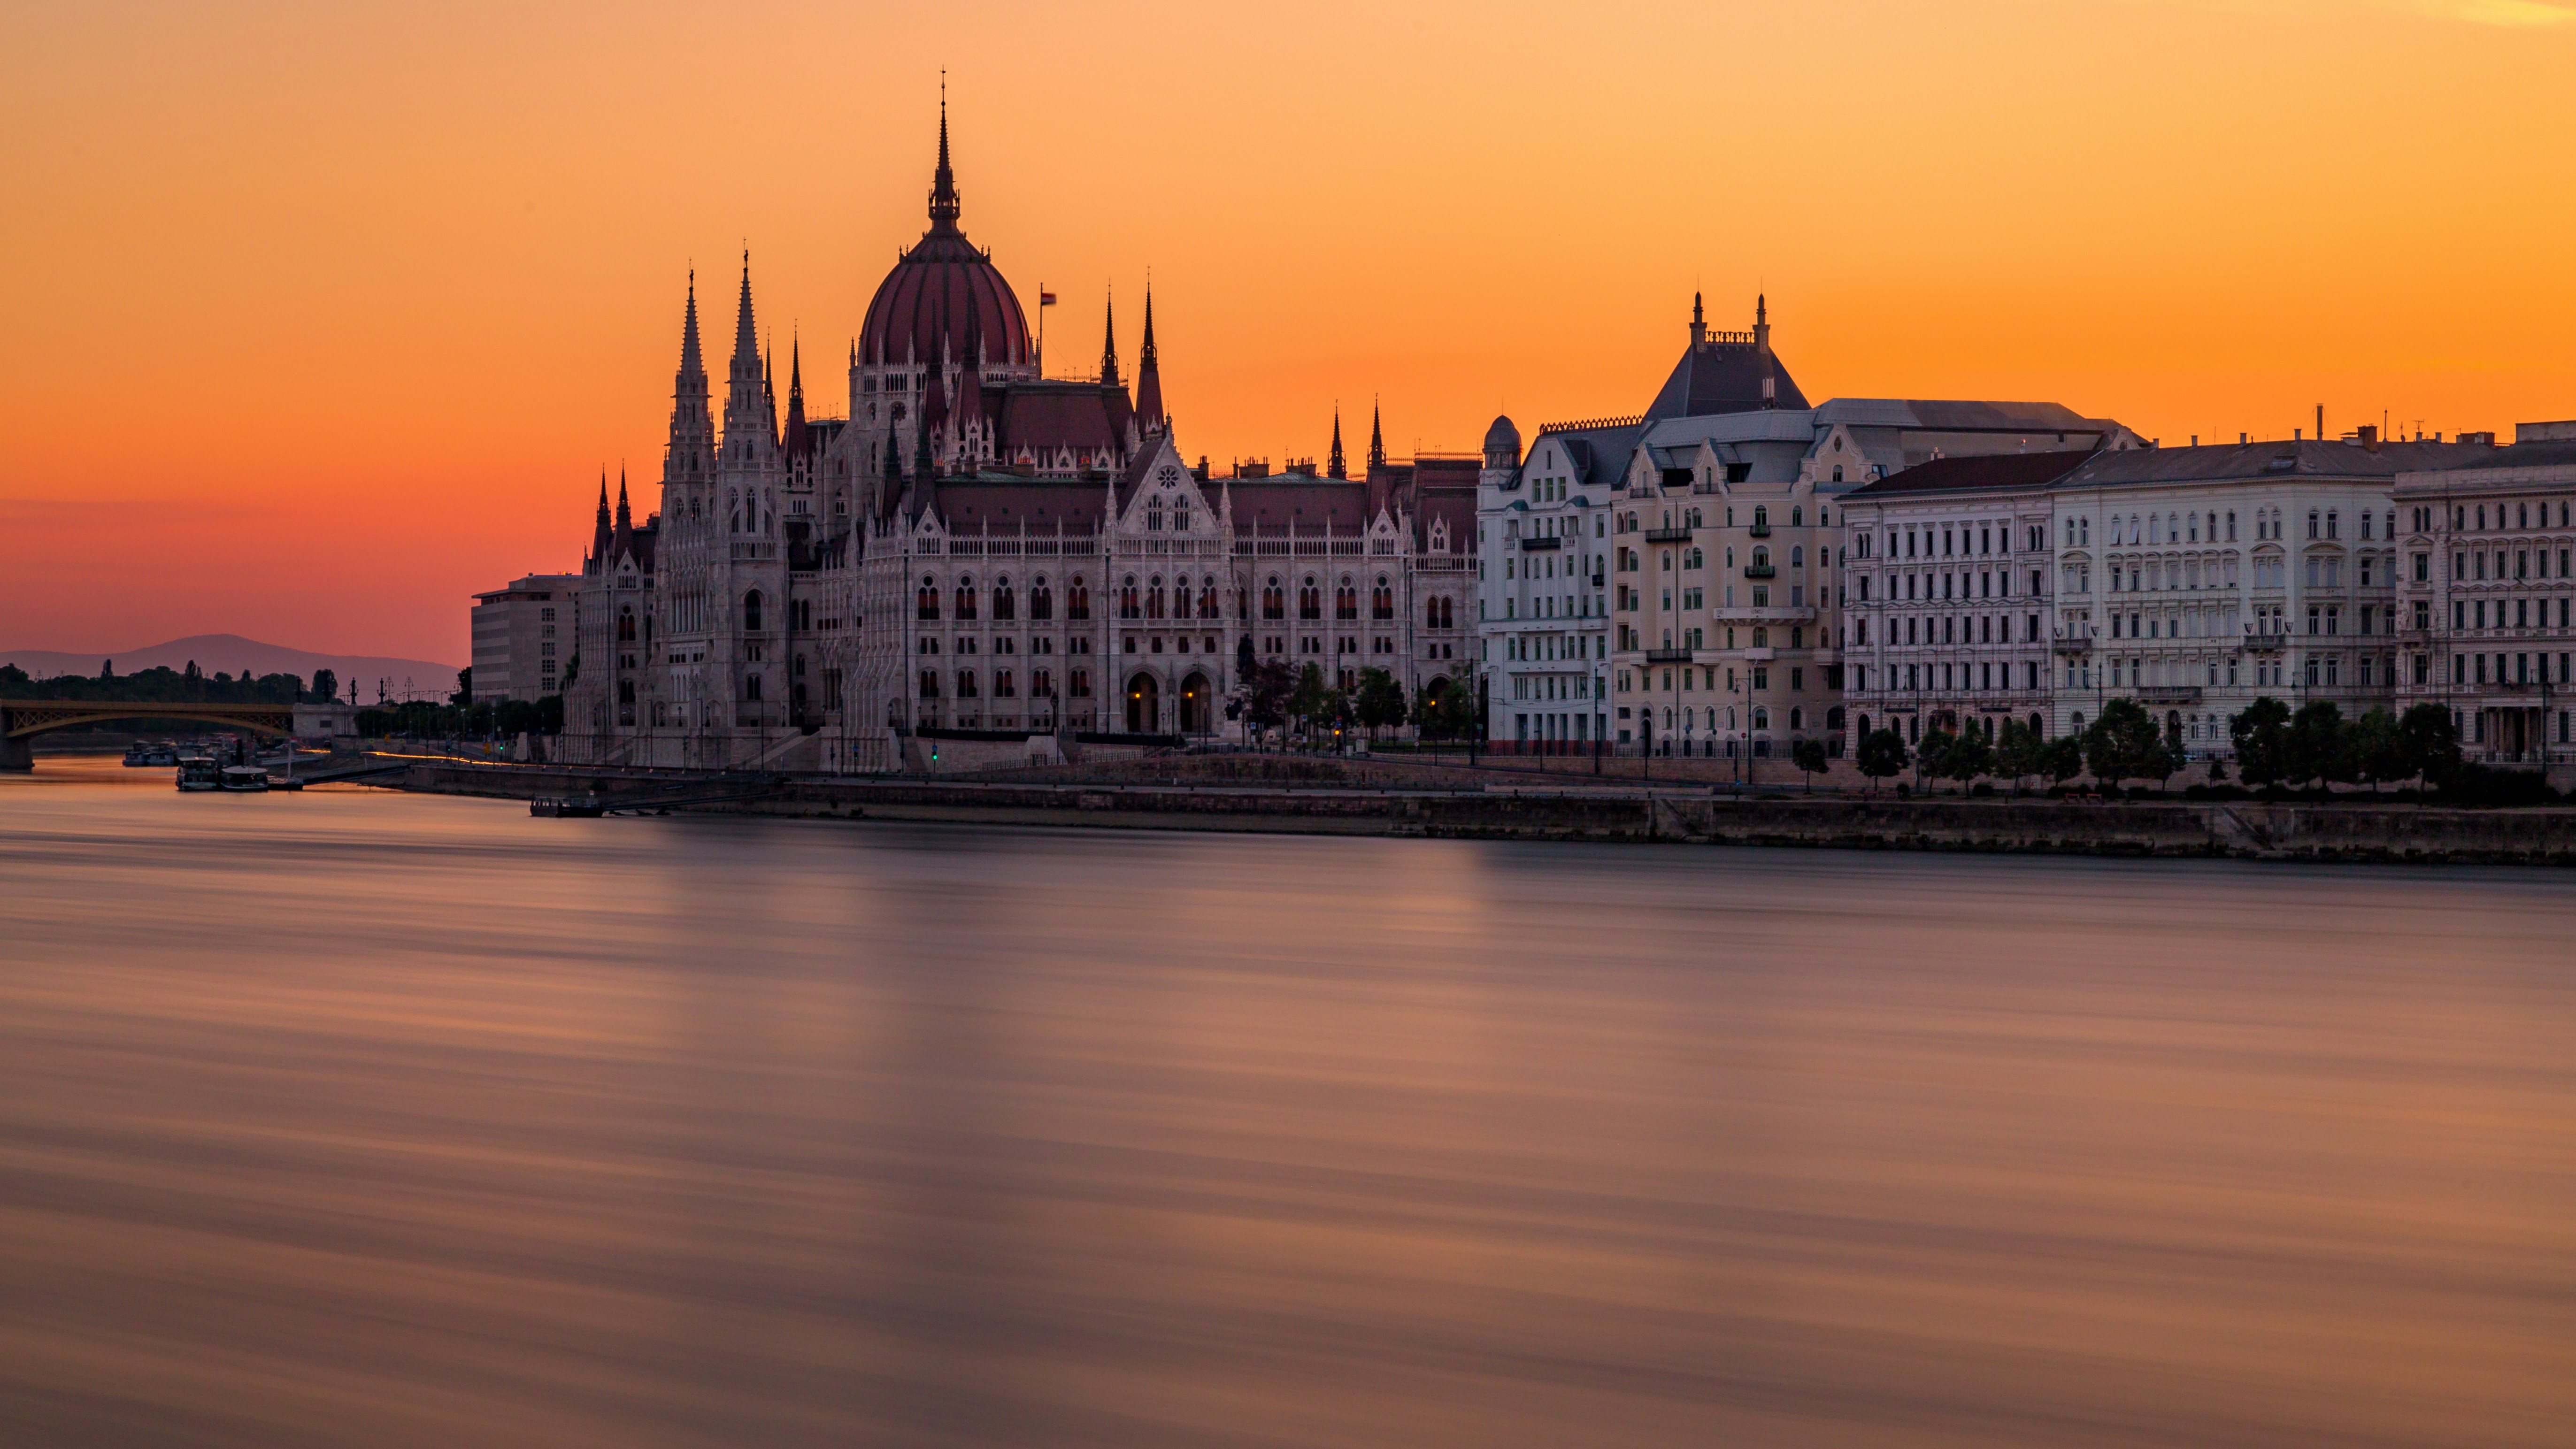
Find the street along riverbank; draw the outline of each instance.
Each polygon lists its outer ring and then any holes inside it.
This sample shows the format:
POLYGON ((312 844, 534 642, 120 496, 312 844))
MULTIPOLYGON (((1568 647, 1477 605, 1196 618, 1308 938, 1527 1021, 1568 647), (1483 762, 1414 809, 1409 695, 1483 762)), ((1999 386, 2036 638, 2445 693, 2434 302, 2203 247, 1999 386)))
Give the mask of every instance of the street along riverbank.
POLYGON ((424 761, 410 767, 404 789, 519 799, 590 797, 614 812, 704 811, 823 818, 1187 830, 2157 857, 2576 865, 2576 808, 2472 810, 2396 804, 1797 797, 1715 798, 1703 789, 1664 791, 1641 786, 1437 789, 1335 785, 920 781, 884 778, 747 780, 727 799, 707 801, 714 777, 424 761))

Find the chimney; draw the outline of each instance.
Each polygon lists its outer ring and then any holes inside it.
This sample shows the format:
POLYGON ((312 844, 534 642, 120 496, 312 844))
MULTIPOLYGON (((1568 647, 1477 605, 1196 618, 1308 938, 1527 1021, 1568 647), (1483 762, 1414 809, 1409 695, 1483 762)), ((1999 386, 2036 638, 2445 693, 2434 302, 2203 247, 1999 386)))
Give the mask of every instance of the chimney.
POLYGON ((2375 425, 2363 425, 2357 430, 2359 443, 2369 452, 2378 452, 2381 444, 2379 428, 2375 425))
POLYGON ((2318 441, 2322 442, 2325 436, 2323 416, 2323 406, 2320 402, 2316 407, 2315 413, 2316 417, 2316 437, 2318 441))

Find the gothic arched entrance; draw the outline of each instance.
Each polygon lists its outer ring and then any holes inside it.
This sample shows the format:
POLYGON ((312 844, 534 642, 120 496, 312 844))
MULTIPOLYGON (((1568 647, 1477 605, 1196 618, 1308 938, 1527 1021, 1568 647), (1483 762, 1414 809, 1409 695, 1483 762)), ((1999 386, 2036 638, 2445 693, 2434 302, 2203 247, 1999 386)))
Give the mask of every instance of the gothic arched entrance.
POLYGON ((1194 672, 1185 677, 1180 686, 1180 730, 1186 734, 1206 734, 1212 731, 1210 686, 1204 674, 1194 672))
POLYGON ((1154 733, 1159 727, 1159 697, 1158 682, 1150 673, 1139 672, 1129 679, 1127 694, 1127 730, 1131 733, 1154 733))

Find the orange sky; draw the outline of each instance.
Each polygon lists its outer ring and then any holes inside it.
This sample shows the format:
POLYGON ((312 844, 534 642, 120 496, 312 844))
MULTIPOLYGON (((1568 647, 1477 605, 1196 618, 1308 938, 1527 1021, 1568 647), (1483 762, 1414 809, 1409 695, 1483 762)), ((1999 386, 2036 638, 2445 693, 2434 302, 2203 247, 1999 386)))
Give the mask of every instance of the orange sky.
POLYGON ((1359 422, 1382 394, 1392 448, 1470 447, 1497 410, 1532 423, 1639 408, 1676 355, 1694 285, 1731 328, 1767 288, 1778 347, 1808 394, 2053 398, 2159 436, 2285 434, 2323 401, 2332 429, 2390 416, 2446 431, 2576 415, 2576 4, 2530 0, 2104 0, 1770 3, 1131 5, 132 5, 22 8, 0 53, 2 401, 11 447, 0 461, 0 646, 114 649, 221 630, 312 648, 465 659, 468 593, 577 559, 600 466, 657 473, 685 268, 700 263, 728 334, 732 259, 747 240, 764 324, 804 335, 817 392, 840 396, 837 364, 895 250, 920 233, 941 65, 948 66, 965 224, 1033 307, 1041 282, 1065 299, 1047 320, 1056 371, 1096 360, 1103 289, 1118 286, 1127 360, 1150 265, 1168 395, 1189 454, 1320 454, 1335 399, 1359 422))

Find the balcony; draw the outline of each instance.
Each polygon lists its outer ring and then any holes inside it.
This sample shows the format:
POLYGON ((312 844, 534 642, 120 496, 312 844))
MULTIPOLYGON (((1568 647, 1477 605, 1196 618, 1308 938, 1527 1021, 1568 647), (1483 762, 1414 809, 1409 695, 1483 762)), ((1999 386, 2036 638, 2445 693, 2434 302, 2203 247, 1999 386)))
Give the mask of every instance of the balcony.
POLYGON ((1766 538, 1771 536, 1772 532, 1771 526, 1767 521, 1757 520, 1750 525, 1749 532, 1753 538, 1766 538))
POLYGON ((1685 664, 1693 661, 1694 653, 1691 649, 1683 648, 1664 647, 1645 650, 1647 662, 1651 665, 1658 664, 1685 664))
POLYGON ((1749 579, 1770 579, 1776 577, 1777 570, 1775 565, 1764 563, 1751 563, 1744 566, 1744 576, 1749 579))
POLYGON ((1561 549, 1562 539, 1554 536, 1534 536, 1519 540, 1520 547, 1524 552, 1535 551, 1551 551, 1561 549))
POLYGON ((2253 623, 2249 623, 2244 626, 2245 637, 2244 648, 2255 651, 2279 651, 2287 648, 2293 635, 2285 628, 2276 629, 2253 623))
POLYGON ((2095 646, 2095 641, 2089 634, 2060 630, 2054 635, 2053 646, 2055 652, 2065 654, 2085 654, 2091 652, 2095 646))
POLYGON ((2202 697, 2202 689, 2196 686, 2153 686, 2136 689, 2136 696, 2142 703, 2161 705, 2197 705, 2202 697))
POLYGON ((1645 541, 1650 544, 1671 543, 1687 543, 1692 539, 1693 531, 1689 526, 1649 528, 1645 530, 1645 541))

